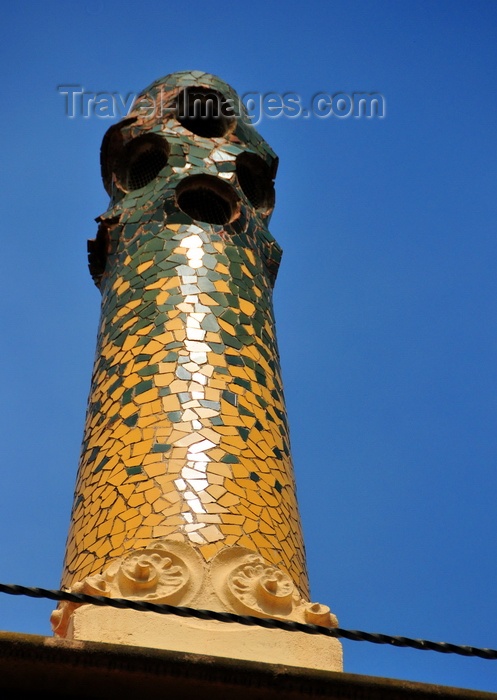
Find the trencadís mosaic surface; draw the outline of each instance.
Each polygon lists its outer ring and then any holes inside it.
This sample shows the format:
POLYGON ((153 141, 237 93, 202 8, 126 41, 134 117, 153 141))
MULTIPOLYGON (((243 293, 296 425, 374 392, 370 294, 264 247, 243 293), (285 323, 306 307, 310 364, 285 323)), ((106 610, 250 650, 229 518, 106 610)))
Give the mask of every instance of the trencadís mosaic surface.
POLYGON ((273 180, 278 166, 275 154, 245 119, 234 117, 228 106, 238 98, 231 88, 214 76, 194 71, 173 74, 150 85, 126 119, 111 127, 104 138, 101 155, 103 180, 111 198, 109 210, 98 218, 98 236, 89 242, 89 269, 102 295, 101 319, 62 582, 65 586, 101 571, 108 561, 162 538, 189 543, 208 562, 223 548, 238 545, 258 552, 268 561, 288 572, 302 595, 309 596, 304 549, 297 504, 272 305, 272 290, 282 252, 266 227, 274 204, 273 180))

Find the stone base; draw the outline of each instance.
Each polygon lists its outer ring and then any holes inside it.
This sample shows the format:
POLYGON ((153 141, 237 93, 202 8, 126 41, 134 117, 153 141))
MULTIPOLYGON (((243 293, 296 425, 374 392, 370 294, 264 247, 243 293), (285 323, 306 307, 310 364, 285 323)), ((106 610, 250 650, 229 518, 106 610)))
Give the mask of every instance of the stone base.
POLYGON ((337 638, 251 626, 152 613, 84 605, 74 610, 65 639, 91 641, 193 653, 211 656, 245 660, 331 671, 343 671, 342 646, 337 638))
MULTIPOLYGON (((203 562, 191 546, 178 541, 159 540, 145 548, 129 552, 125 557, 111 561, 102 573, 77 582, 72 588, 72 592, 112 598, 125 598, 158 604, 193 607, 198 610, 210 610, 317 625, 329 628, 336 627, 338 623, 328 606, 310 602, 302 597, 289 575, 263 559, 259 553, 240 547, 230 547, 220 550, 210 562, 203 562)), ((338 639, 324 635, 317 635, 181 616, 68 602, 62 602, 51 616, 54 633, 61 638, 109 643, 284 665, 312 669, 342 671, 342 646, 338 639)))

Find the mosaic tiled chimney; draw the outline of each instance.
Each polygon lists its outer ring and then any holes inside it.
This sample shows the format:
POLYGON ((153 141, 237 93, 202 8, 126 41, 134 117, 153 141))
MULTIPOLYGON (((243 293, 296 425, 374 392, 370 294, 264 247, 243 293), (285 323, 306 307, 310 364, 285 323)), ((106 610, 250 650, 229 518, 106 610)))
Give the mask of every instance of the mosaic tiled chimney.
MULTIPOLYGON (((272 305, 272 291, 282 251, 267 229, 275 198, 273 182, 279 159, 246 119, 237 94, 216 76, 194 71, 171 74, 153 84, 143 92, 126 118, 108 130, 101 148, 102 177, 111 199, 108 211, 98 217, 98 235, 88 243, 90 272, 102 295, 101 317, 81 455, 61 585, 72 590, 312 623, 329 626, 338 624, 326 606, 310 603, 303 539, 297 502, 272 305)), ((145 613, 62 603, 51 617, 55 634, 71 638, 85 638, 279 662, 341 670, 341 647, 337 639, 231 625, 145 613)))

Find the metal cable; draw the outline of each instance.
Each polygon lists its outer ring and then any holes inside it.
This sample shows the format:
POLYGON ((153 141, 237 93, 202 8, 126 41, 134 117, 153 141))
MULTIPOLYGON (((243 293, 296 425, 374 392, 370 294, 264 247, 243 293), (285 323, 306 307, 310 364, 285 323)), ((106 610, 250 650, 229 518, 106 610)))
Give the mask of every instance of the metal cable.
POLYGON ((165 614, 173 614, 184 617, 193 617, 206 620, 214 620, 227 623, 237 623, 245 625, 253 625, 269 628, 303 632, 309 634, 317 634, 356 641, 363 641, 397 647, 407 647, 417 649, 493 660, 497 659, 497 650, 442 642, 435 642, 426 640, 346 629, 338 627, 332 628, 272 618, 263 618, 209 610, 205 610, 119 598, 110 598, 66 591, 0 583, 0 593, 37 598, 43 598, 59 601, 66 601, 78 604, 89 604, 165 614))

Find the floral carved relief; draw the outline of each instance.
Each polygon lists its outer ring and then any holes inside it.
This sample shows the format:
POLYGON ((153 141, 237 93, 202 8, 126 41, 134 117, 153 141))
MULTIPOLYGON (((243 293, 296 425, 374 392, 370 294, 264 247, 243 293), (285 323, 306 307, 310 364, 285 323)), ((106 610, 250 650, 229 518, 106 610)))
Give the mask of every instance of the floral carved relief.
MULTIPOLYGON (((194 549, 183 543, 159 541, 144 549, 137 550, 120 559, 115 560, 100 574, 88 577, 71 588, 71 592, 113 598, 122 598, 174 605, 180 605, 192 599, 201 587, 204 575, 203 567, 194 549)), ((58 608, 52 613, 51 620, 53 631, 60 636, 65 636, 72 612, 82 604, 67 602, 62 602, 58 608)))
POLYGON ((223 603, 236 613, 264 617, 273 617, 330 627, 337 626, 336 617, 330 613, 328 606, 309 602, 302 598, 288 573, 265 561, 261 555, 239 546, 221 551, 212 562, 211 578, 217 594, 223 603))

